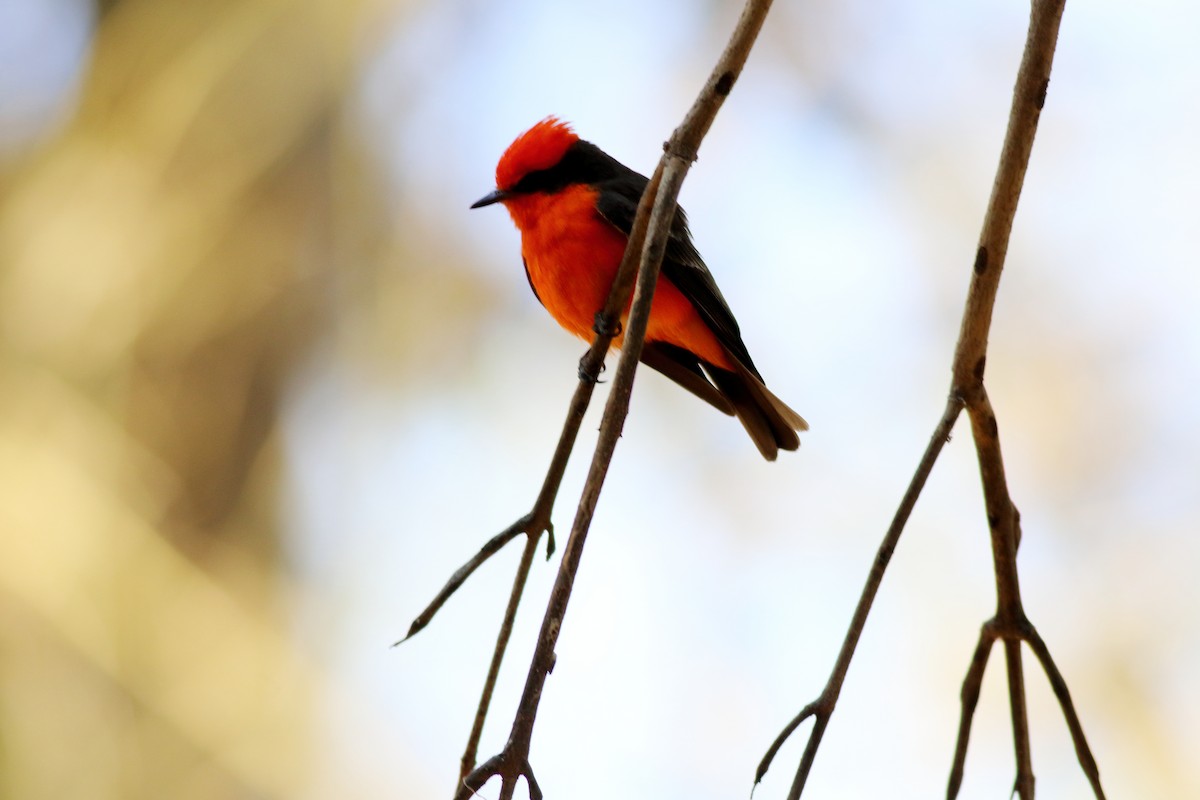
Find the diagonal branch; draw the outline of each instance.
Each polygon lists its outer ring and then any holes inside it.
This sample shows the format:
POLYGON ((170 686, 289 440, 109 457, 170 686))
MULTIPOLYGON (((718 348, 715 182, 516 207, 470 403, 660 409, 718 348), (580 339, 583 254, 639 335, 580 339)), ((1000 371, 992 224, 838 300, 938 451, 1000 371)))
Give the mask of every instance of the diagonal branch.
MULTIPOLYGON (((482 547, 478 553, 452 574, 445 585, 421 613, 413 620, 408 631, 404 637, 394 643, 393 647, 400 645, 424 629, 444 604, 479 566, 502 549, 507 543, 530 529, 528 514, 492 538, 482 547)), ((547 559, 552 554, 552 536, 548 543, 547 559)), ((536 542, 537 536, 528 537, 536 542)))
POLYGON ((964 679, 960 695, 962 707, 954 762, 952 767, 948 785, 948 796, 956 796, 962 782, 967 743, 974 714, 978 704, 985 670, 991 646, 994 642, 996 636, 990 621, 983 626, 970 666, 964 679))
POLYGON ((962 388, 982 384, 988 338, 999 282, 1007 253, 1010 236, 1041 113, 1048 91, 1052 61, 1065 0, 1034 0, 1026 42, 1014 89, 1013 99, 997 172, 984 218, 953 364, 953 385, 962 388))
POLYGON ((555 545, 551 515, 570 456, 609 348, 619 329, 619 312, 627 303, 649 223, 651 204, 659 185, 662 171, 661 164, 652 177, 637 210, 626 251, 604 308, 596 314, 596 338, 579 363, 579 378, 555 452, 538 496, 531 511, 487 542, 476 555, 454 573, 443 588, 413 622, 406 636, 395 644, 401 644, 427 626, 441 607, 478 567, 521 533, 528 537, 518 566, 470 734, 461 761, 459 781, 461 786, 475 766, 478 746, 495 687, 541 533, 548 534, 546 559, 552 556, 555 545))
POLYGON ((761 782, 778 751, 797 727, 810 717, 815 719, 799 768, 788 796, 789 800, 796 800, 801 795, 825 729, 832 714, 868 616, 892 555, 916 502, 962 408, 962 401, 952 394, 937 425, 876 555, 832 672, 821 695, 801 711, 778 736, 761 760, 756 772, 754 786, 761 782))
POLYGON ((609 348, 620 329, 619 312, 627 304, 648 227, 652 200, 657 192, 662 172, 661 163, 651 179, 637 209, 626 250, 604 308, 597 313, 593 343, 580 361, 578 383, 569 406, 561 434, 541 489, 531 511, 485 544, 477 554, 454 573, 443 588, 411 624, 406 636, 394 644, 399 645, 427 626, 441 607, 478 567, 521 533, 528 537, 518 566, 470 734, 460 763, 460 786, 475 767, 478 746, 495 687, 540 536, 548 534, 546 560, 552 556, 555 546, 551 515, 570 456, 609 348))
MULTIPOLYGON (((1033 4, 1026 44, 1016 82, 1008 126, 996 178, 984 222, 953 366, 954 385, 966 404, 978 459, 992 547, 997 596, 997 614, 985 627, 967 682, 972 681, 976 666, 999 637, 1004 639, 1017 774, 1015 792, 1024 800, 1034 800, 1034 782, 1019 642, 1041 641, 1025 613, 1021 600, 1016 555, 1020 537, 1020 516, 1010 497, 1001 453, 997 420, 984 386, 987 339, 1012 225, 1050 79, 1051 67, 1065 0, 1038 0, 1033 4)), ((1062 681, 1059 698, 1072 733, 1079 760, 1097 798, 1104 798, 1097 769, 1062 681)), ((968 702, 965 682, 963 710, 947 797, 957 797, 974 707, 968 702)), ((1043 665, 1054 683, 1048 651, 1042 643, 1043 665)))
POLYGON ((1001 157, 983 223, 952 366, 952 385, 947 408, 878 553, 830 679, 820 696, 783 730, 760 764, 755 783, 760 781, 781 744, 809 715, 816 719, 788 799, 799 799, 877 590, 910 510, 960 410, 967 409, 980 467, 992 545, 998 604, 997 616, 985 624, 963 687, 960 728, 947 797, 955 798, 961 781, 969 732, 988 655, 995 640, 1004 638, 1017 767, 1016 792, 1025 800, 1033 799, 1034 785, 1019 642, 1030 643, 1047 673, 1071 730, 1079 761, 1098 798, 1103 798, 1097 769, 1063 680, 1021 605, 1015 550, 1020 539, 1019 515, 1009 495, 1000 452, 997 421, 983 385, 987 346, 995 301, 1018 203, 1050 77, 1051 66, 1065 0, 1034 0, 1026 43, 1018 73, 1001 157))
MULTIPOLYGON (((579 379, 549 471, 533 510, 525 519, 534 520, 548 532, 547 560, 554 550, 553 530, 550 517, 561 481, 606 354, 619 329, 618 312, 628 301, 630 286, 649 225, 650 203, 661 179, 661 166, 654 174, 638 207, 626 251, 604 308, 597 314, 595 327, 596 337, 579 364, 579 379)), ((467 744, 460 765, 460 783, 465 780, 475 767, 479 743, 495 686, 537 545, 537 535, 531 532, 515 576, 513 586, 467 744)), ((526 778, 532 790, 537 784, 526 762, 526 778)), ((525 530, 537 530, 531 522, 525 530)))
MULTIPOLYGON (((627 330, 612 389, 605 407, 599 438, 552 592, 508 742, 501 754, 487 761, 464 779, 455 800, 464 800, 494 775, 502 777, 500 800, 511 800, 518 779, 524 777, 532 788, 535 784, 528 760, 530 743, 544 685, 555 659, 554 651, 599 495, 627 414, 634 376, 641 352, 655 287, 680 189, 702 141, 742 69, 770 6, 770 0, 748 0, 730 41, 702 91, 667 145, 654 177, 661 183, 651 183, 642 197, 642 204, 653 201, 644 247, 635 251, 632 242, 626 249, 626 262, 633 251, 641 256, 627 330)), ((600 317, 598 326, 615 332, 614 316, 600 317)), ((623 274, 619 274, 612 293, 619 296, 623 274)))
MULTIPOLYGON (((1035 783, 1032 768, 1020 651, 1020 642, 1027 642, 1038 657, 1058 699, 1072 737, 1079 763, 1098 800, 1105 800, 1098 769, 1085 737, 1065 682, 1051 658, 1047 647, 1026 615, 1020 597, 1016 552, 1020 536, 1020 516, 1010 498, 1005 477, 996 417, 985 389, 980 383, 968 408, 979 463, 992 546, 997 592, 997 612, 983 627, 979 647, 986 653, 997 640, 1004 640, 1017 769, 1015 793, 1024 800, 1033 800, 1035 783)), ((955 798, 960 787, 973 709, 966 703, 966 686, 964 682, 964 703, 947 796, 949 800, 955 798)))
POLYGON ((1024 676, 1019 641, 1009 639, 1004 642, 1015 755, 1017 763, 1017 774, 1013 792, 1024 800, 1033 800, 1035 780, 1032 767, 1032 759, 1024 685, 1024 676))
POLYGON ((1100 784, 1098 767, 1089 747, 1076 711, 1066 682, 1053 660, 1046 645, 1036 630, 1030 625, 1023 638, 1039 660, 1065 717, 1079 763, 1088 778, 1096 798, 1103 798, 1104 794, 1100 784))

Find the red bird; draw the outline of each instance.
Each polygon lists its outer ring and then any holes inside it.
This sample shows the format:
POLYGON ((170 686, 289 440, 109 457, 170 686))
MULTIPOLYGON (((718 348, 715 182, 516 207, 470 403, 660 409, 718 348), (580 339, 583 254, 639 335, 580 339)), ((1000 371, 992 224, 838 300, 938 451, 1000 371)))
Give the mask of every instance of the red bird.
MULTIPOLYGON (((518 137, 503 154, 496 168, 496 189, 472 205, 471 209, 502 202, 520 231, 526 276, 536 297, 563 328, 590 342, 595 314, 603 307, 625 250, 636 209, 649 180, 576 135, 569 125, 549 116, 518 137)), ((741 338, 738 324, 691 240, 685 214, 680 207, 674 217, 650 315, 641 360, 725 413, 737 416, 764 457, 774 461, 779 449, 796 450, 800 444, 797 431, 808 430, 805 420, 767 389, 741 338)))

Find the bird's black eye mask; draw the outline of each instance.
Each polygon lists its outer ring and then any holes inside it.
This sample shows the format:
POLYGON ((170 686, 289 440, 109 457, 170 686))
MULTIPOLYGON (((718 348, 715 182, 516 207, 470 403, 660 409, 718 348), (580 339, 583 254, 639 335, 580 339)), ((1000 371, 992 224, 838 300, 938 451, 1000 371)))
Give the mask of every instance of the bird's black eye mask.
POLYGON ((571 145, 558 163, 548 168, 531 172, 522 177, 516 184, 505 191, 509 194, 554 193, 574 184, 593 184, 619 176, 622 172, 615 161, 589 142, 581 140, 571 145))
POLYGON ((539 193, 553 193, 563 189, 573 182, 563 169, 561 169, 561 163, 553 167, 528 173, 506 192, 511 195, 539 193))

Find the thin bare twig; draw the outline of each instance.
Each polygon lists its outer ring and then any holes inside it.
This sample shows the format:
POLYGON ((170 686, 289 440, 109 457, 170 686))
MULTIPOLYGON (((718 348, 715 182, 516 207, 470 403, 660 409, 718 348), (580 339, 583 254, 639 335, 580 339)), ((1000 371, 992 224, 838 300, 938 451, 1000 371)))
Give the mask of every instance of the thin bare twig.
POLYGON ((1035 780, 1032 767, 1032 757, 1028 725, 1027 709, 1024 688, 1024 679, 1020 647, 1020 642, 1007 639, 1004 643, 1010 701, 1010 709, 1013 726, 1014 748, 1017 765, 1017 774, 1014 786, 1015 793, 1024 800, 1032 800, 1034 796, 1034 786, 1035 780))
POLYGON ((997 639, 1004 639, 1017 768, 1015 791, 1024 800, 1033 799, 1034 783, 1019 642, 1027 641, 1034 649, 1056 693, 1070 729, 1082 769, 1088 777, 1097 798, 1103 798, 1098 772, 1065 684, 1044 643, 1026 617, 1021 603, 1015 553, 1020 539, 1019 515, 1009 496, 999 444, 997 421, 984 388, 987 343, 999 281, 1040 115, 1046 97, 1054 51, 1065 0, 1034 0, 1026 44, 1017 78, 1005 140, 982 228, 952 367, 952 386, 947 408, 878 553, 834 669, 823 693, 786 727, 767 752, 756 775, 756 786, 785 739, 810 715, 816 719, 788 798, 799 799, 877 590, 904 525, 944 440, 962 408, 967 409, 979 462, 992 545, 997 591, 997 615, 984 626, 963 686, 959 732, 947 795, 954 799, 960 787, 970 729, 990 648, 997 639))
MULTIPOLYGON (((956 797, 961 786, 971 725, 979 697, 986 663, 992 646, 1002 638, 1007 645, 1025 642, 1038 658, 1058 700, 1072 738, 1078 760, 1097 798, 1104 798, 1097 765, 1088 745, 1066 683, 1054 662, 1044 641, 1031 623, 1024 617, 1012 623, 1001 623, 998 617, 993 617, 982 626, 974 654, 963 683, 961 699, 962 707, 953 763, 946 792, 949 798, 956 797)), ((1018 777, 1014 793, 1021 795, 1021 769, 1018 761, 1018 777)), ((1025 791, 1032 791, 1033 776, 1031 766, 1028 770, 1029 782, 1025 791)))
POLYGON ((990 621, 982 627, 979 639, 969 668, 965 676, 960 696, 962 707, 954 762, 951 771, 948 786, 948 793, 951 797, 956 795, 961 785, 965 763, 966 747, 969 736, 972 719, 979 700, 983 678, 991 646, 995 638, 990 621))
MULTIPOLYGON (((550 537, 547 550, 547 560, 552 555, 554 541, 550 516, 566 466, 606 354, 619 328, 619 311, 627 302, 640 251, 645 241, 653 195, 661 179, 661 166, 654 174, 638 207, 626 251, 604 308, 597 314, 595 327, 596 337, 579 365, 579 380, 555 454, 533 512, 525 518, 527 531, 545 529, 550 537)), ((514 578, 514 582, 468 742, 461 760, 459 780, 461 786, 475 767, 478 746, 494 689, 532 562, 537 536, 531 534, 514 578)), ((537 786, 530 773, 528 777, 531 786, 537 786)))
POLYGON ((444 586, 421 613, 413 620, 408 631, 404 637, 394 643, 393 647, 400 645, 425 628, 448 599, 466 580, 474 571, 493 555, 500 551, 509 541, 526 532, 528 525, 528 516, 515 523, 489 540, 474 557, 453 573, 444 586))
POLYGON ((790 800, 796 800, 802 792, 826 726, 832 714, 869 613, 893 553, 913 508, 963 406, 960 398, 951 395, 876 555, 832 672, 821 695, 801 711, 778 736, 759 763, 754 782, 755 786, 763 779, 779 749, 795 729, 810 716, 815 720, 801 763, 788 796, 790 800))
POLYGON ((538 544, 538 537, 530 535, 527 539, 515 576, 506 611, 497 639, 481 696, 463 755, 460 760, 459 781, 464 780, 474 768, 479 744, 501 665, 513 628, 515 617, 538 544))
MULTIPOLYGON (((493 776, 501 776, 500 800, 511 800, 518 779, 524 777, 532 789, 536 784, 528 760, 530 742, 544 684, 556 658, 554 651, 599 495, 627 413, 635 372, 641 353, 651 304, 680 188, 708 129, 740 73, 770 6, 770 0, 748 0, 730 41, 700 95, 670 139, 655 175, 662 183, 648 187, 641 202, 654 201, 644 247, 639 249, 640 263, 622 351, 602 421, 598 442, 548 605, 511 732, 503 751, 472 772, 463 782, 455 800, 465 800, 493 776)), ((632 241, 626 252, 626 259, 633 249, 632 241)))
MULTIPOLYGON (((632 282, 648 227, 652 199, 661 179, 661 166, 653 175, 637 209, 628 244, 604 308, 597 314, 595 328, 596 337, 579 364, 579 379, 556 450, 533 512, 525 518, 527 531, 544 527, 550 537, 547 549, 547 560, 554 550, 553 530, 550 517, 565 470, 606 354, 619 328, 619 312, 629 300, 632 282)), ((475 767, 478 748, 493 693, 531 565, 537 537, 531 533, 514 579, 513 586, 467 744, 460 762, 459 782, 461 786, 475 767)), ((532 789, 536 784, 531 773, 527 777, 532 789)))
POLYGON ((1089 747, 1065 680, 1053 660, 1045 643, 1035 629, 1031 625, 1026 632, 1024 639, 1039 660, 1055 694, 1068 725, 1078 760, 1091 785, 1096 797, 1103 798, 1104 794, 1100 784, 1098 767, 1089 747))
POLYGON ((626 251, 604 308, 597 313, 593 343, 580 361, 578 382, 568 410, 561 434, 541 489, 532 510, 486 543, 476 555, 454 573, 443 588, 414 621, 405 637, 394 644, 401 644, 427 626, 440 608, 477 568, 521 533, 527 536, 526 546, 518 566, 469 737, 461 759, 459 781, 461 786, 475 766, 478 746, 495 687, 540 536, 547 533, 547 560, 553 555, 555 544, 551 515, 565 470, 607 353, 619 329, 619 312, 628 302, 641 250, 645 240, 652 201, 661 179, 661 164, 652 177, 637 210, 626 251))
MULTIPOLYGON (((1020 539, 1020 516, 1011 499, 1005 476, 996 417, 983 383, 988 332, 1013 221, 1049 83, 1052 62, 1065 0, 1038 0, 1033 4, 1027 40, 1018 75, 1001 159, 985 219, 954 363, 954 380, 966 403, 979 463, 992 546, 998 608, 992 624, 983 630, 996 634, 988 639, 988 648, 998 638, 1004 638, 1017 770, 1016 793, 1024 800, 1034 800, 1034 787, 1019 642, 1042 641, 1024 613, 1015 556, 1020 539)), ((1075 742, 1079 762, 1097 798, 1104 799, 1098 771, 1063 681, 1060 703, 1075 742)), ((953 776, 946 795, 952 799, 957 795, 971 720, 965 706, 954 761, 958 777, 953 776)), ((1043 643, 1039 657, 1053 686, 1055 680, 1048 652, 1043 643)))

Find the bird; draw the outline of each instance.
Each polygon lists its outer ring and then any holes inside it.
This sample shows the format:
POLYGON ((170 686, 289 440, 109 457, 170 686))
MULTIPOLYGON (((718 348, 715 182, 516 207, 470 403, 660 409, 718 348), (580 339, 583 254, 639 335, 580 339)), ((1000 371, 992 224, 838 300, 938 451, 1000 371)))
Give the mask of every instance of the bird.
MULTIPOLYGON (((521 235, 521 252, 527 280, 535 296, 562 328, 590 342, 596 314, 604 305, 624 253, 637 207, 649 180, 577 135, 570 124, 550 115, 519 135, 502 154, 495 169, 495 189, 471 205, 472 209, 502 203, 521 235)), ((737 417, 764 458, 773 462, 780 449, 794 451, 800 446, 798 432, 808 430, 806 421, 767 388, 743 341, 739 326, 692 240, 685 211, 676 207, 652 304, 640 360, 722 412, 737 417)), ((612 345, 619 348, 624 336, 619 333, 612 345)))

